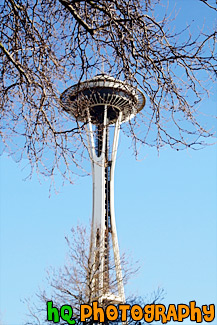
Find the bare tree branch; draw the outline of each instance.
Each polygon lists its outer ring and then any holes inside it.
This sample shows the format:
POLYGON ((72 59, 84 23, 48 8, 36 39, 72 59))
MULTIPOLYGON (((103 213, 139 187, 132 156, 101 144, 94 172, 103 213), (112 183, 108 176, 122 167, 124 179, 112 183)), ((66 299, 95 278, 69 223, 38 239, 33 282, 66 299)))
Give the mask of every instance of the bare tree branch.
MULTIPOLYGON (((73 308, 73 318, 75 317, 77 323, 80 323, 80 304, 87 304, 91 305, 92 301, 91 301, 93 286, 93 282, 96 274, 100 272, 100 264, 96 271, 94 265, 91 265, 89 258, 89 233, 85 227, 81 226, 77 226, 77 228, 73 228, 71 238, 66 238, 67 244, 69 248, 69 253, 65 265, 58 270, 54 269, 49 269, 47 277, 48 285, 48 289, 47 293, 43 288, 38 294, 37 292, 38 304, 33 305, 27 298, 26 302, 30 313, 29 315, 29 319, 25 324, 49 324, 50 322, 46 320, 46 302, 52 300, 54 305, 59 308, 66 303, 73 308), (96 273, 92 271, 95 270, 96 273)), ((123 254, 121 258, 122 262, 123 278, 125 285, 133 275, 134 276, 138 270, 137 264, 129 262, 129 257, 123 254)), ((110 277, 110 287, 111 293, 116 293, 117 287, 117 282, 115 274, 115 265, 114 260, 110 257, 109 269, 110 277)), ((164 290, 159 289, 149 297, 145 297, 146 300, 155 303, 164 297, 164 290)), ((139 300, 142 302, 141 298, 131 296, 129 300, 132 304, 139 300)), ((100 305, 105 309, 109 303, 105 301, 100 305)), ((60 324, 65 324, 64 320, 60 320, 60 324)))
MULTIPOLYGON (((75 175, 84 173, 83 163, 87 158, 84 125, 80 125, 76 117, 64 112, 60 102, 60 95, 67 87, 91 78, 101 71, 103 64, 105 73, 122 80, 126 80, 130 85, 143 91, 146 97, 146 106, 135 118, 121 127, 124 134, 131 138, 136 155, 140 146, 147 145, 159 149, 163 146, 168 145, 177 150, 188 148, 198 149, 206 145, 208 138, 213 137, 212 120, 207 118, 202 119, 198 108, 203 99, 209 96, 217 74, 216 37, 217 33, 214 26, 209 28, 198 20, 201 30, 195 33, 194 23, 175 27, 173 21, 176 17, 171 12, 163 12, 162 1, 117 0, 107 1, 84 0, 78 1, 56 0, 52 1, 28 0, 4 0, 0 6, 0 21, 1 49, 0 53, 1 75, 0 103, 1 109, 1 137, 4 149, 17 160, 28 158, 32 169, 43 175, 53 177, 58 170, 67 181, 73 182, 75 175), (160 11, 160 18, 156 18, 160 11)), ((211 18, 216 6, 210 1, 198 0, 197 4, 209 10, 211 18)), ((209 115, 209 111, 202 108, 203 114, 209 115)))

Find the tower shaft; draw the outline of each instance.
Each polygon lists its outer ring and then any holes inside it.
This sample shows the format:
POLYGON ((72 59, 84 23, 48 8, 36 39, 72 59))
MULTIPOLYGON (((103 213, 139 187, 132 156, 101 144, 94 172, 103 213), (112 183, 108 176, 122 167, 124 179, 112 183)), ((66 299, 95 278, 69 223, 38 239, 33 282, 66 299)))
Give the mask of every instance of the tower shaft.
POLYGON ((96 126, 96 131, 94 132, 90 116, 88 119, 88 123, 86 130, 88 141, 88 148, 92 166, 93 196, 93 205, 92 216, 91 235, 90 254, 89 259, 92 272, 91 293, 91 301, 96 300, 100 302, 106 301, 112 303, 124 303, 125 299, 123 282, 120 259, 115 219, 114 204, 114 173, 120 126, 122 113, 120 112, 115 125, 112 148, 111 153, 109 153, 109 128, 107 118, 107 105, 104 105, 104 114, 102 123, 96 126), (110 252, 114 258, 116 275, 116 279, 113 283, 115 283, 117 290, 111 284, 110 273, 110 252))

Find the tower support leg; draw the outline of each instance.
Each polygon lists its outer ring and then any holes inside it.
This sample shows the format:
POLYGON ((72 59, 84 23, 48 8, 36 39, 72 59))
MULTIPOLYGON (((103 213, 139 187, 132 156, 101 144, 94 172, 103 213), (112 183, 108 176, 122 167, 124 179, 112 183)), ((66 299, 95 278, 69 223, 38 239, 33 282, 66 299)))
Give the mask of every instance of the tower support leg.
POLYGON ((119 249, 115 220, 114 203, 114 172, 121 118, 121 112, 116 122, 111 155, 109 160, 109 152, 108 139, 109 127, 107 123, 107 105, 104 106, 104 115, 103 124, 98 127, 96 135, 94 134, 93 127, 90 116, 86 130, 88 141, 88 147, 92 168, 93 194, 92 222, 91 229, 90 255, 89 258, 90 263, 89 267, 91 270, 90 279, 92 279, 90 285, 90 291, 91 301, 114 303, 120 304, 125 302, 124 288, 121 267, 119 249), (116 273, 116 279, 117 293, 111 291, 109 279, 109 251, 110 247, 109 238, 111 233, 112 244, 116 273))

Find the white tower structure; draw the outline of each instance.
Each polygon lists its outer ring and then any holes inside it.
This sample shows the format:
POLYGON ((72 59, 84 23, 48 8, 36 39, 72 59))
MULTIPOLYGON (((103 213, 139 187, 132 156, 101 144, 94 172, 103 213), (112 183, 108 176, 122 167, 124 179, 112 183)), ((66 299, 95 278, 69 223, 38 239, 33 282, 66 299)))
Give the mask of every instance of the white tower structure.
POLYGON ((93 193, 92 225, 91 227, 90 260, 93 278, 91 292, 91 300, 102 302, 104 301, 117 304, 124 303, 125 299, 117 235, 115 219, 114 200, 114 173, 118 142, 120 127, 121 123, 125 122, 135 116, 145 106, 145 98, 142 92, 128 85, 124 82, 113 78, 105 74, 101 74, 96 76, 92 79, 75 85, 67 89, 61 96, 61 102, 64 110, 73 115, 77 121, 85 123, 86 132, 88 141, 88 149, 92 167, 93 193), (111 289, 110 278, 109 257, 112 252, 115 264, 117 289, 115 294, 111 289), (109 138, 109 131, 113 125, 113 142, 109 138))

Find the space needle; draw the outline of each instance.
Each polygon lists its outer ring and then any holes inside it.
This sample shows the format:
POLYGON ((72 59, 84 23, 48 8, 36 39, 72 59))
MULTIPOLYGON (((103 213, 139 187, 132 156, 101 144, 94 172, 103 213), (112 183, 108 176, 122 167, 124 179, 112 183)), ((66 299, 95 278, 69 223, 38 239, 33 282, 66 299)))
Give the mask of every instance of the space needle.
POLYGON ((92 217, 89 261, 92 272, 92 277, 90 293, 92 301, 120 304, 125 302, 125 298, 116 226, 114 204, 114 174, 119 135, 120 129, 120 125, 134 117, 145 106, 145 97, 141 91, 123 82, 105 74, 99 74, 92 79, 77 84, 65 90, 61 96, 61 103, 64 110, 75 117, 76 121, 84 123, 88 142, 88 150, 92 168, 93 197, 92 210, 92 217), (110 271, 109 262, 112 254, 114 258, 116 281, 116 289, 111 284, 110 271))

